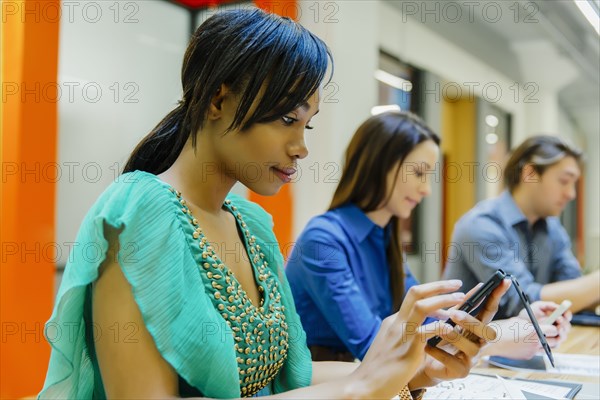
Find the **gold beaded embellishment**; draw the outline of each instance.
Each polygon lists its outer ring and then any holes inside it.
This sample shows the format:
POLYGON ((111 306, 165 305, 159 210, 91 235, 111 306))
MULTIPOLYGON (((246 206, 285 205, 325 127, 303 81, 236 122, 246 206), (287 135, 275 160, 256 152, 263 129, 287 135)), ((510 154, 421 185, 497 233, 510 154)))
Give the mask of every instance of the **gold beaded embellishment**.
POLYGON ((285 308, 282 304, 277 282, 270 270, 260 245, 250 231, 237 207, 231 204, 230 200, 225 200, 225 206, 234 216, 244 236, 250 262, 254 270, 261 299, 258 307, 253 304, 231 271, 220 260, 189 209, 178 191, 171 189, 180 202, 181 210, 188 218, 194 230, 192 236, 200 251, 199 270, 207 293, 213 293, 210 297, 215 308, 232 330, 238 368, 240 390, 243 397, 252 396, 268 385, 276 376, 287 358, 288 344, 288 327, 284 313, 285 308))

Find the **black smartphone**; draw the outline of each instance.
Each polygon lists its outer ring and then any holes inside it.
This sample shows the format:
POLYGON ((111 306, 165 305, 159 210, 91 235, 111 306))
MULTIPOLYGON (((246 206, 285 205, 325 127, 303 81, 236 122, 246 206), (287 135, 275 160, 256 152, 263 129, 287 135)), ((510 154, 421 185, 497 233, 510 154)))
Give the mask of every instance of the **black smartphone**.
MULTIPOLYGON (((460 306, 459 310, 473 315, 484 303, 495 288, 497 288, 506 277, 506 273, 499 268, 479 289, 460 306)), ((429 339, 427 343, 434 348, 442 339, 441 337, 436 336, 429 339)), ((455 322, 450 319, 445 322, 449 325, 455 326, 455 322)))
POLYGON ((515 277, 510 275, 513 285, 517 291, 525 309, 532 323, 537 335, 544 350, 550 362, 553 367, 555 366, 552 354, 549 346, 547 342, 546 338, 539 325, 535 317, 531 308, 528 296, 524 293, 515 277))

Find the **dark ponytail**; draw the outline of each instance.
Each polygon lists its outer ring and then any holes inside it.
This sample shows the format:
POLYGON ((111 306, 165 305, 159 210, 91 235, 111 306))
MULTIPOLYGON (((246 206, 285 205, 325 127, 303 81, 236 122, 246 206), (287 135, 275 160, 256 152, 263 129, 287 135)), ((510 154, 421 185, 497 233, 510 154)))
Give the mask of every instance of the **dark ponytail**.
POLYGON ((188 139, 192 138, 192 146, 196 147, 196 134, 204 125, 212 99, 223 84, 241 99, 232 122, 225 132, 238 128, 243 131, 253 124, 274 121, 300 106, 316 91, 324 78, 331 55, 323 42, 295 21, 256 9, 219 12, 207 19, 192 36, 184 57, 182 68, 183 101, 172 111, 138 144, 126 164, 124 172, 139 170, 159 174, 167 170, 176 160, 188 139), (262 95, 254 108, 254 104, 262 89, 262 95))
POLYGON ((175 161, 181 152, 187 139, 187 135, 182 135, 182 126, 185 114, 185 108, 182 102, 177 107, 168 114, 163 119, 135 148, 126 164, 123 172, 125 173, 137 170, 145 171, 157 175, 167 170, 175 161))

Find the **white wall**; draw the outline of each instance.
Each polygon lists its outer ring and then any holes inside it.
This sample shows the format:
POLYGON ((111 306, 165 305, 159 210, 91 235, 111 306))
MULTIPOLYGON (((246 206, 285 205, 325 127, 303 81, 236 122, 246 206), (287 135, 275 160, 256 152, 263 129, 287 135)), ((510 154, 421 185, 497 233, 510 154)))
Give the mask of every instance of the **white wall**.
POLYGON ((447 81, 443 84, 429 88, 427 96, 431 96, 439 102, 442 94, 446 91, 451 97, 457 84, 463 87, 462 93, 466 95, 474 94, 487 99, 496 105, 513 114, 515 131, 523 131, 525 117, 523 113, 522 102, 513 100, 516 89, 511 89, 515 82, 492 68, 483 61, 478 59, 457 45, 427 28, 421 23, 409 17, 403 16, 400 10, 380 0, 379 5, 379 32, 380 44, 383 48, 409 63, 436 74, 447 81))
POLYGON ((180 68, 188 38, 187 11, 163 1, 122 2, 72 2, 69 8, 63 7, 59 44, 59 85, 61 92, 59 103, 59 131, 58 162, 61 174, 58 184, 57 219, 58 264, 64 264, 68 257, 69 243, 74 241, 80 224, 87 211, 101 193, 122 170, 129 154, 142 137, 146 135, 175 104, 181 95, 180 68))
POLYGON ((600 197, 600 162, 598 153, 600 150, 600 135, 597 134, 588 136, 585 148, 586 153, 585 196, 585 259, 586 269, 596 269, 600 268, 600 211, 598 205, 600 197))
POLYGON ((586 270, 594 270, 600 268, 600 211, 598 205, 598 199, 600 199, 600 160, 598 154, 600 147, 600 137, 598 134, 592 135, 582 135, 579 128, 565 113, 561 111, 558 123, 560 136, 568 139, 584 151, 584 213, 585 217, 584 222, 585 241, 584 245, 585 251, 585 266, 586 270))
POLYGON ((352 135, 360 123, 370 116, 370 109, 377 103, 377 89, 373 75, 377 68, 379 52, 376 27, 378 22, 377 9, 372 1, 346 1, 342 2, 300 2, 300 22, 326 42, 333 54, 335 69, 331 84, 323 89, 319 115, 313 119, 314 130, 307 131, 306 140, 310 153, 308 157, 300 162, 301 175, 293 187, 295 204, 294 223, 294 238, 298 235, 310 218, 325 211, 330 202, 341 173, 343 153, 352 135))

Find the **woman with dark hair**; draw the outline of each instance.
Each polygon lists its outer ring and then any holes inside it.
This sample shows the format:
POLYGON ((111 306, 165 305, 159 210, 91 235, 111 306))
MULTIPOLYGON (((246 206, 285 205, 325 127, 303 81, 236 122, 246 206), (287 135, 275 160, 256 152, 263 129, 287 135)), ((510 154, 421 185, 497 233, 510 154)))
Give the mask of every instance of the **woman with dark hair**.
MULTIPOLYGON (((312 363, 306 341, 283 270, 283 260, 273 233, 271 217, 256 205, 228 193, 237 181, 261 195, 272 195, 291 179, 298 160, 307 156, 303 133, 318 110, 320 88, 331 56, 323 42, 294 21, 257 10, 222 12, 211 17, 195 31, 185 55, 182 71, 183 99, 134 150, 122 176, 105 190, 84 219, 64 274, 55 307, 45 331, 53 349, 42 398, 159 398, 190 397, 233 398, 272 394, 278 398, 390 398, 409 383, 423 356, 425 339, 437 334, 447 337, 442 324, 416 330, 428 313, 458 304, 465 295, 454 294, 461 282, 451 281, 422 285, 406 296, 405 307, 388 319, 363 365, 312 363), (102 250, 100 258, 89 257, 89 246, 102 250)), ((465 327, 481 336, 494 334, 484 323, 465 320, 465 327)), ((462 336, 455 345, 471 355, 480 348, 462 336)), ((504 290, 498 289, 486 313, 490 319, 504 290)))
MULTIPOLYGON (((439 155, 439 138, 419 117, 407 112, 388 112, 371 117, 358 128, 347 149, 341 178, 328 211, 310 221, 298 239, 288 261, 286 272, 314 361, 363 359, 380 329, 381 321, 401 308, 409 289, 418 284, 403 257, 400 233, 400 220, 408 218, 413 210, 431 191, 430 184, 439 155)), ((533 328, 524 311, 520 318, 495 322, 495 328, 505 333, 496 341, 485 346, 480 354, 499 355, 530 359, 540 348, 533 328)), ((422 376, 432 380, 453 378, 464 372, 459 368, 443 368, 431 357, 421 367, 422 376)), ((570 326, 566 319, 560 318, 558 326, 542 325, 550 345, 556 346, 564 339, 570 326)), ((536 314, 541 317, 553 311, 558 305, 548 302, 533 303, 536 314)), ((450 358, 445 362, 450 365, 458 360, 450 358)), ((477 281, 466 288, 475 287, 477 281)), ((439 317, 448 317, 442 313, 439 317)))

